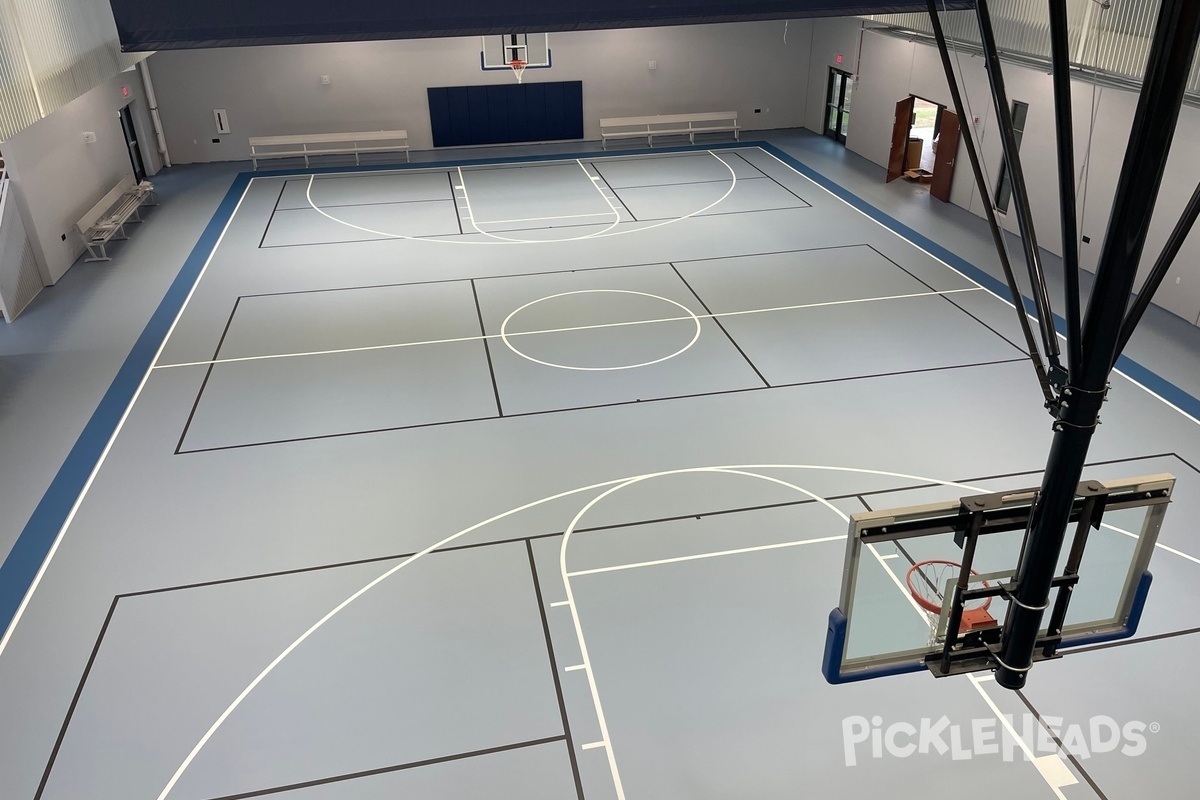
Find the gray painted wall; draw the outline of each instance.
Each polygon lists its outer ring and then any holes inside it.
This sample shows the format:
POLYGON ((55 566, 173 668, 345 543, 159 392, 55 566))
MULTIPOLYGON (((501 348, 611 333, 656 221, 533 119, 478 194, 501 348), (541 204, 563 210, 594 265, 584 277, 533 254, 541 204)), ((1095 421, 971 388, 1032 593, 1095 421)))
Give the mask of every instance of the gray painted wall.
MULTIPOLYGON (((480 38, 467 38, 299 45, 159 52, 149 59, 171 155, 177 163, 248 159, 248 136, 405 128, 414 149, 432 148, 426 89, 432 86, 477 85, 513 82, 512 72, 480 70, 480 38), (232 132, 215 144, 214 108, 227 108, 232 132), (329 86, 319 83, 322 74, 331 76, 329 86)), ((786 29, 783 21, 551 34, 552 68, 525 71, 525 82, 583 80, 585 138, 599 139, 598 119, 609 116, 736 110, 745 129, 803 127, 812 23, 792 21, 786 29)))
MULTIPOLYGON (((859 45, 862 32, 862 20, 858 18, 822 18, 809 21, 811 48, 808 82, 808 97, 804 118, 804 128, 823 134, 825 120, 829 69, 835 68, 853 75, 858 68, 859 45), (840 54, 843 58, 840 64, 836 59, 840 54)), ((851 131, 855 125, 854 117, 857 100, 852 94, 851 103, 851 131)))
POLYGON ((133 173, 118 115, 120 108, 130 103, 148 175, 156 173, 160 166, 140 77, 135 69, 112 78, 20 132, 3 145, 10 173, 29 225, 29 233, 45 284, 54 285, 86 249, 73 226, 83 215, 124 177, 133 173), (89 144, 84 142, 84 131, 96 132, 97 142, 89 144), (129 87, 129 97, 122 96, 122 86, 129 87))
MULTIPOLYGON (((847 147, 878 164, 886 166, 896 102, 912 94, 950 106, 950 98, 936 48, 869 31, 864 35, 859 84, 855 91, 847 147)), ((1090 271, 1095 269, 1137 100, 1135 93, 1073 81, 1073 104, 1078 172, 1088 180, 1081 232, 1093 240, 1081 249, 1081 265, 1090 271), (1096 123, 1089 150, 1089 126, 1095 97, 1096 123)), ((1007 63, 1003 66, 1010 100, 1029 102, 1029 112, 1020 152, 1029 187, 1031 205, 1041 247, 1061 255, 1061 241, 1052 88, 1049 74, 1007 63)), ((1176 219, 1200 179, 1200 109, 1184 107, 1143 262, 1147 270, 1160 250, 1176 219)), ((961 86, 975 118, 988 180, 994 185, 1002 158, 995 118, 982 59, 963 54, 958 60, 961 86)), ((1154 301, 1194 324, 1200 324, 1200 232, 1193 232, 1154 301)), ((961 147, 951 197, 953 202, 983 217, 983 209, 964 151, 961 147)), ((1006 230, 1018 231, 1015 213, 1001 219, 1006 230)))

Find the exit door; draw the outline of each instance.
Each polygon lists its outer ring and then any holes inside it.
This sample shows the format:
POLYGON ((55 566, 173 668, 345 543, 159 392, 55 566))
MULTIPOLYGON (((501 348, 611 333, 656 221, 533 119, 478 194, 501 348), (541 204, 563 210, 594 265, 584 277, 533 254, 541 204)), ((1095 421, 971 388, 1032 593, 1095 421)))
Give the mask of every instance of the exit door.
POLYGON ((827 109, 824 134, 843 144, 846 144, 850 112, 850 105, 853 83, 851 74, 831 67, 827 95, 827 109))
POLYGON ((137 134, 133 124, 130 106, 125 106, 120 110, 119 115, 124 136, 131 161, 135 180, 139 183, 146 178, 145 166, 137 139, 137 134))

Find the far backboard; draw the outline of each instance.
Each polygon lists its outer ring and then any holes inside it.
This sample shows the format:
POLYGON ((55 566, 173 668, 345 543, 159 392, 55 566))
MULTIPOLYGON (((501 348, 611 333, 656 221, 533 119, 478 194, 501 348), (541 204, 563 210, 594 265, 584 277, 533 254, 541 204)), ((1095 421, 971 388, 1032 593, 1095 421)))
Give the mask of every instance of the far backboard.
POLYGON ((488 34, 481 37, 481 67, 485 70, 496 70, 511 69, 511 62, 516 59, 526 62, 526 68, 547 68, 551 66, 551 55, 547 33, 488 34))
MULTIPOLYGON (((823 671, 828 682, 840 683, 928 669, 938 675, 995 668, 989 653, 998 644, 1009 601, 1003 589, 1015 574, 1036 489, 965 497, 960 501, 861 513, 851 517, 839 607, 830 614, 823 671), (970 560, 967 601, 959 603, 963 619, 948 649, 946 645, 953 598, 964 560, 970 560), (972 524, 976 525, 975 547, 964 549, 972 524)), ((1135 632, 1152 578, 1147 569, 1174 484, 1174 476, 1162 474, 1117 481, 1088 481, 1080 484, 1056 573, 1057 582, 1043 617, 1043 634, 1051 643, 1044 656, 1052 658, 1056 649, 1129 637, 1135 632), (1062 593, 1061 641, 1047 633, 1062 593)))

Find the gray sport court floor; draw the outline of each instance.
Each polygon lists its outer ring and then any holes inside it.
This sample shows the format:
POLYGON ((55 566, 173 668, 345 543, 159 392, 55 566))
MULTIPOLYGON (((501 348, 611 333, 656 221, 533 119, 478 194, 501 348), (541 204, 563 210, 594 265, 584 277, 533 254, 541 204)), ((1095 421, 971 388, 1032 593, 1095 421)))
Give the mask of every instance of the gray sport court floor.
POLYGON ((1187 797, 1195 689, 1180 674, 1200 655, 1195 618, 1200 560, 1194 529, 1200 424, 1133 381, 1117 376, 1092 453, 1094 478, 1172 472, 1180 481, 1151 568, 1156 577, 1137 640, 1081 651, 1038 667, 1021 697, 978 677, 936 680, 923 674, 831 687, 819 675, 827 612, 838 602, 845 513, 960 496, 950 481, 989 490, 1037 485, 1051 431, 1007 305, 978 284, 837 198, 767 150, 753 146, 413 169, 255 177, 248 187, 0 654, 1 770, 5 797, 78 798, 667 798, 921 797, 949 781, 979 797, 1187 797), (946 716, 954 725, 1033 711, 1063 727, 1102 715, 1148 725, 1146 752, 1055 756, 1075 784, 1020 756, 928 754, 844 761, 843 719, 858 715, 914 724, 946 716))

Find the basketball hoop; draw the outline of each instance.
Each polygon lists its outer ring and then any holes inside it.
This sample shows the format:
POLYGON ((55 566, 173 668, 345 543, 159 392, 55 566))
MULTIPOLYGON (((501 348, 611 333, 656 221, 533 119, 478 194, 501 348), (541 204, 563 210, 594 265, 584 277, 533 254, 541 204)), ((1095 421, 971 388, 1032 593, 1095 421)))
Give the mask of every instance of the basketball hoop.
POLYGON ((527 65, 527 61, 519 59, 514 59, 509 62, 509 65, 513 71, 519 84, 522 82, 523 73, 527 65))
MULTIPOLYGON (((907 572, 905 581, 914 601, 932 617, 931 638, 936 635, 945 600, 945 591, 952 591, 962 568, 960 563, 938 559, 917 562, 907 572)), ((990 596, 982 599, 969 601, 964 605, 958 631, 961 634, 995 625, 997 621, 987 612, 992 600, 990 596)), ((991 587, 985 579, 980 582, 985 589, 991 587)), ((972 576, 979 576, 978 572, 971 570, 972 576)))

